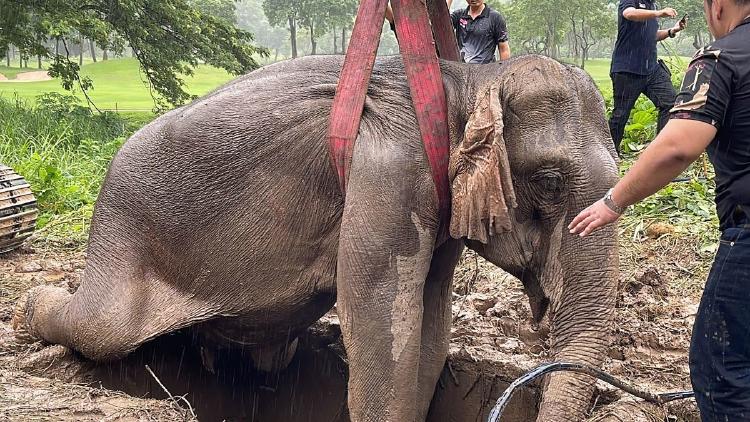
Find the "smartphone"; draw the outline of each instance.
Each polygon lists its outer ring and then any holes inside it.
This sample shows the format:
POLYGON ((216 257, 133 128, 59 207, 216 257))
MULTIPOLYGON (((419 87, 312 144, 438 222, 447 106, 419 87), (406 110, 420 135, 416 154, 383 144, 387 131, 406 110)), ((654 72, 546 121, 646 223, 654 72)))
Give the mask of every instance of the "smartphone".
POLYGON ((684 24, 687 22, 688 14, 687 13, 682 17, 683 18, 679 21, 684 24))

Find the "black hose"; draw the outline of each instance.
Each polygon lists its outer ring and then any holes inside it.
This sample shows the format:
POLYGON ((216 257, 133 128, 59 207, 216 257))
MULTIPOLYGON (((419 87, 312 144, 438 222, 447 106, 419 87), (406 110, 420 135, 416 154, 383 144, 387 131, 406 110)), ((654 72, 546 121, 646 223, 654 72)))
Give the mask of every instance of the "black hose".
POLYGON ((559 362, 542 365, 532 370, 513 382, 509 386, 498 400, 489 415, 488 422, 497 422, 517 389, 532 382, 532 381, 549 373, 560 371, 567 371, 585 374, 599 379, 628 393, 649 402, 661 405, 672 401, 694 397, 694 393, 689 391, 655 394, 641 390, 632 385, 619 380, 608 374, 598 369, 580 364, 559 362))
POLYGON ((694 178, 688 177, 685 177, 681 178, 676 178, 671 181, 671 183, 679 183, 690 182, 693 180, 701 181, 705 181, 708 180, 704 177, 698 177, 694 178))

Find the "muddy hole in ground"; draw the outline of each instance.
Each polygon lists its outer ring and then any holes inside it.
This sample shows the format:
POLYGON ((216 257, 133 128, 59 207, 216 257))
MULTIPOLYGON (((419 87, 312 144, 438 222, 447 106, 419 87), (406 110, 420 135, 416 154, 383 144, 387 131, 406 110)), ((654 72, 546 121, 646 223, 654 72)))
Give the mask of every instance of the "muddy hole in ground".
MULTIPOLYGON (((206 369, 205 359, 191 334, 184 332, 164 336, 142 346, 123 360, 98 364, 83 362, 83 369, 76 369, 76 380, 139 397, 169 399, 165 389, 174 397, 184 396, 201 422, 228 421, 346 422, 350 420, 346 404, 346 385, 348 371, 337 325, 313 328, 301 338, 295 357, 285 370, 273 373, 258 372, 253 368, 249 355, 240 349, 226 350, 213 354, 213 373, 206 369), (147 364, 156 377, 147 372, 147 364)), ((499 373, 497 363, 453 356, 442 372, 431 406, 427 421, 485 421, 496 400, 508 385, 508 378, 499 373)), ((535 421, 540 394, 536 387, 520 389, 504 413, 502 421, 510 422, 535 421)), ((70 371, 70 365, 57 362, 31 371, 48 376, 57 369, 61 372, 70 371)))

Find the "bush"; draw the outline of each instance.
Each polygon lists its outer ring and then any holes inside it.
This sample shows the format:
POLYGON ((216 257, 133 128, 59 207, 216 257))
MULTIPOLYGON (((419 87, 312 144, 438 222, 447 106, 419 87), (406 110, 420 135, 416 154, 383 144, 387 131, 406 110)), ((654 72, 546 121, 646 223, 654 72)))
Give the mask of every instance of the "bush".
POLYGON ((629 121, 625 128, 624 135, 621 144, 621 152, 626 153, 641 151, 655 138, 658 119, 658 111, 651 101, 642 96, 637 101, 635 106, 631 111, 629 121))
MULTIPOLYGON (((80 106, 75 98, 58 94, 46 94, 38 97, 35 106, 30 106, 18 100, 12 101, 0 98, 0 162, 11 167, 29 182, 37 198, 40 212, 39 227, 44 227, 53 219, 70 220, 74 214, 90 215, 92 207, 96 199, 110 161, 130 133, 138 128, 115 113, 92 114, 89 109, 80 106)), ((85 236, 85 228, 81 228, 79 235, 85 236)))

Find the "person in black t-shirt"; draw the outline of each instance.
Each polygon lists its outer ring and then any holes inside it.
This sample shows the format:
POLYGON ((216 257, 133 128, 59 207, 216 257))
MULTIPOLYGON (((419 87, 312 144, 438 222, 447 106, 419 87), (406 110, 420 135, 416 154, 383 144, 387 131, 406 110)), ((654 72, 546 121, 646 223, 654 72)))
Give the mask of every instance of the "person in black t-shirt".
POLYGON ((671 8, 656 10, 654 0, 621 0, 618 9, 618 33, 611 64, 610 75, 613 87, 614 109, 609 123, 610 131, 618 153, 626 124, 637 99, 643 92, 652 101, 659 110, 657 132, 661 131, 668 120, 669 112, 674 103, 675 95, 671 80, 671 73, 664 63, 657 59, 657 42, 673 37, 685 27, 686 21, 682 20, 672 28, 660 31, 657 18, 671 18, 676 16, 676 11, 671 8))
MULTIPOLYGON (((467 63, 490 63, 495 61, 495 49, 497 48, 500 60, 507 60, 511 56, 505 20, 500 13, 492 9, 481 0, 467 0, 468 8, 454 11, 451 15, 452 22, 455 32, 462 60, 467 63)), ((390 4, 386 7, 386 19, 389 23, 391 30, 395 32, 395 24, 392 10, 390 4)), ((447 0, 449 10, 453 0, 447 0)))
POLYGON ((706 150, 716 172, 716 205, 720 221, 721 239, 695 321, 690 351, 690 374, 703 421, 750 421, 750 0, 703 0, 709 28, 717 41, 695 53, 686 74, 669 122, 621 181, 600 200, 580 213, 569 225, 571 232, 584 236, 604 225, 616 221, 626 207, 654 193, 683 171, 706 150))
MULTIPOLYGON (((500 61, 507 60, 511 55, 507 27, 504 19, 500 13, 492 9, 482 0, 467 0, 468 7, 454 11, 451 16, 462 60, 467 63, 475 63, 482 64, 495 62, 495 51, 497 48, 500 61)), ((450 9, 453 0, 447 0, 450 9)))

